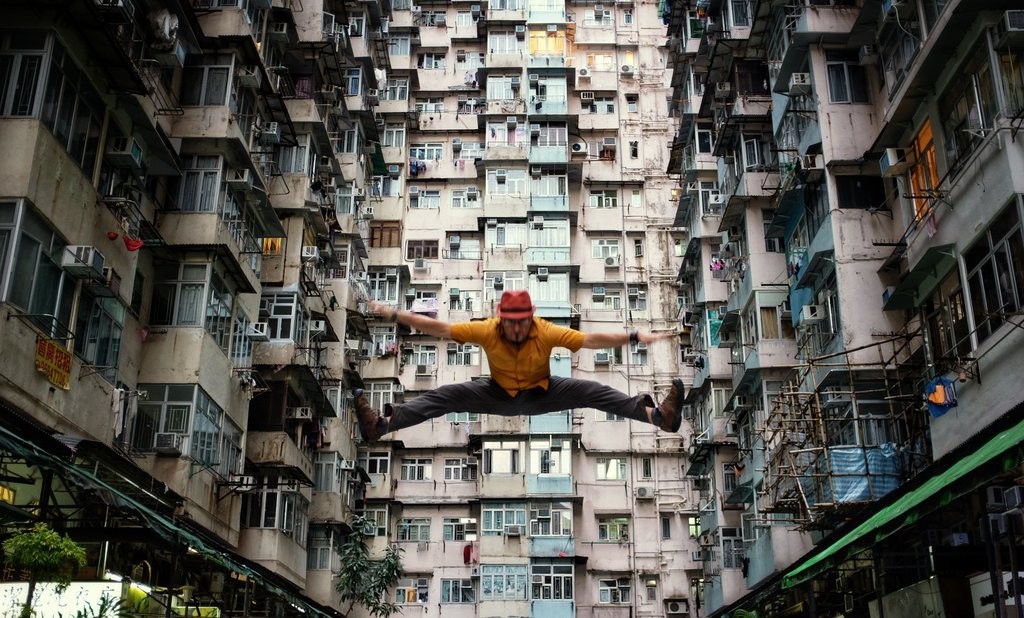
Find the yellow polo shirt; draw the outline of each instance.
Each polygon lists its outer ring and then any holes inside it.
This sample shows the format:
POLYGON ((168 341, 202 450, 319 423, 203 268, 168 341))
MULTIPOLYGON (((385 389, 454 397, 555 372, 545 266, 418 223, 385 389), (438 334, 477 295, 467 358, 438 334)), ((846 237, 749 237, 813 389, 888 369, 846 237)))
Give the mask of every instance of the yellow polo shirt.
POLYGON ((547 389, 549 385, 550 369, 550 358, 553 348, 562 347, 576 353, 582 346, 586 335, 580 332, 537 317, 533 317, 533 325, 525 341, 518 345, 509 342, 500 335, 500 318, 495 317, 485 320, 451 324, 451 338, 460 343, 472 343, 480 345, 487 356, 492 378, 513 397, 520 391, 540 386, 547 389))

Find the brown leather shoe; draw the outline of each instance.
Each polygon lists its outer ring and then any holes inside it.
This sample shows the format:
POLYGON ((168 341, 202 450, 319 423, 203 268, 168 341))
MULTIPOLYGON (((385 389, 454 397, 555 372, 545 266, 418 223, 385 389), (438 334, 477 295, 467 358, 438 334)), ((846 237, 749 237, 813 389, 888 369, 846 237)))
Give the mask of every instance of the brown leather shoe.
POLYGON ((657 410, 660 416, 660 421, 658 425, 662 430, 675 433, 680 429, 682 420, 682 407, 685 394, 685 387, 681 379, 673 379, 671 388, 669 392, 658 407, 657 410))
POLYGON ((353 392, 355 409, 359 426, 363 439, 368 442, 373 442, 378 440, 384 432, 381 431, 382 426, 385 422, 379 412, 370 406, 364 394, 363 389, 357 389, 353 392))

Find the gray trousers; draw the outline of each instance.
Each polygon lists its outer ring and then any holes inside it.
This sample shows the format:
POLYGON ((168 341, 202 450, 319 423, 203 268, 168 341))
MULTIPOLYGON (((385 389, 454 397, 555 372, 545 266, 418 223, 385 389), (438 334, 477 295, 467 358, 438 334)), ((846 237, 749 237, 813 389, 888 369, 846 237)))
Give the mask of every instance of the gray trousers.
POLYGON ((403 429, 452 412, 464 412, 507 416, 544 414, 551 412, 588 407, 648 423, 646 408, 656 406, 649 395, 630 396, 597 381, 551 376, 547 391, 540 387, 522 391, 513 397, 490 378, 442 386, 418 396, 406 403, 388 405, 384 414, 390 416, 388 432, 403 429))

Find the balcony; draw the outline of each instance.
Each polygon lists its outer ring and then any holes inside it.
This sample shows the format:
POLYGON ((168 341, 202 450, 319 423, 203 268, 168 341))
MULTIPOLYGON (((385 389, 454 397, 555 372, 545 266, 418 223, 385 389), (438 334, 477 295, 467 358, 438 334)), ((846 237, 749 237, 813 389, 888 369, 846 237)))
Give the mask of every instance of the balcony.
POLYGON ((291 470, 306 482, 311 482, 313 477, 313 464, 306 451, 300 448, 289 433, 282 431, 247 431, 246 436, 246 458, 258 467, 286 468, 291 470))

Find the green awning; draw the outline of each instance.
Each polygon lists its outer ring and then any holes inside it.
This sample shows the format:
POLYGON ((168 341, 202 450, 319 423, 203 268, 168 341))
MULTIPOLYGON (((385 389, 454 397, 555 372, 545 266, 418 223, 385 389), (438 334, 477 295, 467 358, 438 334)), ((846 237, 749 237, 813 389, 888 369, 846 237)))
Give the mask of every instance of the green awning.
POLYGON ((373 174, 377 176, 384 176, 388 175, 388 167, 383 155, 381 147, 379 143, 374 146, 374 151, 372 156, 373 170, 373 174))
POLYGON ((830 544, 821 551, 805 560, 783 576, 783 588, 791 588, 809 580, 852 555, 884 540, 905 526, 971 492, 990 479, 974 472, 998 460, 1002 470, 1019 464, 1019 456, 1012 457, 1013 461, 1001 461, 1013 448, 1019 448, 1024 440, 1024 421, 1020 421, 982 444, 979 448, 957 459, 951 466, 908 491, 830 544))
POLYGON ((883 296, 883 310, 907 310, 912 309, 920 304, 955 266, 957 262, 955 245, 949 244, 929 248, 914 267, 892 291, 888 291, 883 296))
POLYGON ((753 485, 753 481, 749 480, 738 485, 728 496, 725 500, 725 504, 732 505, 740 505, 753 502, 754 490, 753 485))

